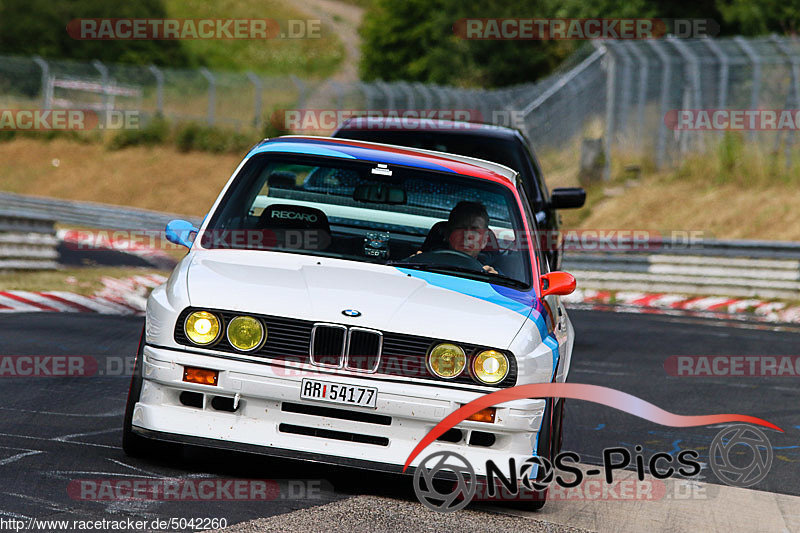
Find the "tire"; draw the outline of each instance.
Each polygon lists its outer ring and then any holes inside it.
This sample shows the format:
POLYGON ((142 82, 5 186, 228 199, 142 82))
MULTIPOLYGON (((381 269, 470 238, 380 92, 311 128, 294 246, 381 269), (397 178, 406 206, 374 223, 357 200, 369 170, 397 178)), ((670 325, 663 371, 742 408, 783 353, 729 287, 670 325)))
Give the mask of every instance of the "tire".
MULTIPOLYGON (((548 399, 543 419, 541 432, 539 440, 541 446, 536 452, 553 462, 556 456, 560 453, 563 440, 563 426, 564 398, 559 400, 557 408, 553 409, 553 401, 548 399)), ((543 508, 547 500, 548 490, 547 489, 537 493, 536 499, 525 501, 523 505, 526 510, 531 511, 538 511, 543 508)))
POLYGON ((179 451, 179 446, 169 443, 164 443, 143 437, 133 432, 132 427, 132 421, 134 408, 140 397, 143 380, 142 374, 143 358, 144 332, 143 328, 135 361, 127 398, 123 424, 122 448, 126 455, 139 458, 147 458, 162 457, 167 453, 174 453, 179 451))

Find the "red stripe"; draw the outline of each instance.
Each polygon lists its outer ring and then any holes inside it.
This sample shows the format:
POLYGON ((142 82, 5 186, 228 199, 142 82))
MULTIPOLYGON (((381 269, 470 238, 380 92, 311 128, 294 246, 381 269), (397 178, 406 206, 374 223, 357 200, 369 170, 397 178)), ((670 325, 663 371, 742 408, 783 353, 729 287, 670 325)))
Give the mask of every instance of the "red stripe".
POLYGON ((48 305, 39 303, 19 296, 11 293, 5 292, 0 292, 0 295, 4 296, 11 299, 36 307, 42 310, 47 311, 57 312, 59 310, 48 305))
POLYGON ((694 302, 707 298, 708 297, 699 297, 693 298, 686 300, 679 301, 672 304, 669 306, 675 309, 685 309, 694 302))
POLYGON ((709 310, 715 310, 720 309, 720 308, 729 306, 729 305, 739 301, 738 299, 730 299, 723 302, 712 305, 707 308, 709 310))
POLYGON ((81 312, 85 312, 94 313, 95 311, 89 308, 77 303, 63 298, 55 295, 44 293, 39 293, 40 295, 53 300, 58 301, 71 306, 75 308, 81 312))
POLYGON ((143 311, 122 301, 118 301, 109 297, 95 297, 97 296, 89 298, 102 305, 112 306, 110 304, 120 305, 129 309, 137 313, 143 311))
POLYGON ((655 300, 661 297, 663 294, 650 294, 640 298, 632 301, 631 304, 633 305, 648 306, 655 300))

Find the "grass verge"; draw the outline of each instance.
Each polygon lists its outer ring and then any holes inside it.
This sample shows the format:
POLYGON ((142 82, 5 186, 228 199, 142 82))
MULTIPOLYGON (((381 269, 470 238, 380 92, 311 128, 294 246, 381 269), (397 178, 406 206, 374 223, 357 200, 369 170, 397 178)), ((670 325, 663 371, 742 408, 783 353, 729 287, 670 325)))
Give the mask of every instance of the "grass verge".
POLYGON ((104 277, 123 278, 139 275, 154 274, 169 276, 170 272, 162 270, 146 268, 118 267, 90 267, 86 268, 70 268, 54 271, 40 271, 36 272, 22 271, 0 272, 0 291, 16 290, 27 291, 66 291, 89 296, 94 294, 104 287, 100 279, 104 277))

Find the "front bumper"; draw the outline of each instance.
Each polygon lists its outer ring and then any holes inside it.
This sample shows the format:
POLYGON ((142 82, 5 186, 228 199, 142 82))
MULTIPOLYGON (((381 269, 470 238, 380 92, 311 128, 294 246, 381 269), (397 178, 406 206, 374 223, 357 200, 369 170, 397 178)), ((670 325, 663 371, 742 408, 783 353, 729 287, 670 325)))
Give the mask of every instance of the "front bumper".
MULTIPOLYGON (((161 347, 145 346, 141 363, 143 381, 140 399, 135 405, 132 422, 134 431, 146 437, 292 458, 395 472, 401 471, 407 457, 423 437, 446 416, 483 393, 438 386, 372 379, 368 376, 310 371, 291 371, 285 366, 238 361, 161 347), (303 377, 378 388, 377 409, 363 408, 299 399, 303 377), (219 370, 218 386, 197 385, 181 381, 185 365, 219 370), (179 398, 184 390, 202 394, 202 406, 185 406, 179 398), (238 398, 235 412, 216 409, 213 397, 238 398)), ((450 450, 460 454, 471 463, 477 475, 485 475, 485 462, 490 459, 499 465, 507 465, 509 458, 515 458, 518 464, 536 453, 538 435, 545 409, 544 399, 511 401, 498 407, 494 423, 464 421, 457 425, 462 437, 458 442, 434 441, 412 463, 412 468, 434 451, 450 450), (494 442, 487 446, 487 434, 493 435, 494 442)))

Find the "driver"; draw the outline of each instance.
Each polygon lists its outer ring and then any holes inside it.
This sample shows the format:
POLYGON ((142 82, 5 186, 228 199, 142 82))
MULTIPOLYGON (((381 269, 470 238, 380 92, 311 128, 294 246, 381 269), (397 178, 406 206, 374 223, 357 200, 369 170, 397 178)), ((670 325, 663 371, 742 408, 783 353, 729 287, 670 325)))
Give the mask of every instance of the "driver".
MULTIPOLYGON (((451 211, 448 219, 447 228, 448 232, 447 239, 451 248, 479 260, 479 256, 487 246, 491 233, 489 229, 489 215, 484 205, 480 202, 468 201, 460 201, 451 211)), ((489 265, 484 265, 482 270, 492 274, 498 274, 497 270, 489 265)))

